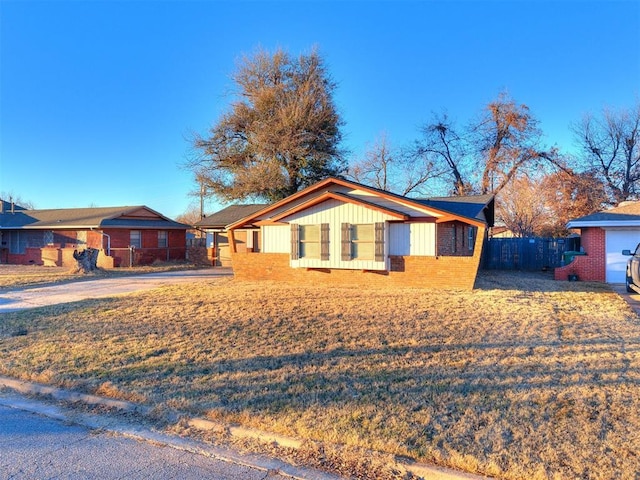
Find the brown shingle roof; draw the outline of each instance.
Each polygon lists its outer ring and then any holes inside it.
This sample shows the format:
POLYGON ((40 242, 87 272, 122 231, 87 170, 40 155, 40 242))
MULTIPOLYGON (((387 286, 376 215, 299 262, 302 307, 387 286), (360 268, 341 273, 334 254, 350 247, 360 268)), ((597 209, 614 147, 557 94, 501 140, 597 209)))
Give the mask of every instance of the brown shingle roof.
POLYGON ((582 217, 570 221, 568 224, 574 227, 580 227, 581 225, 595 223, 593 222, 600 223, 604 226, 613 222, 617 223, 622 222, 627 222, 636 223, 640 222, 640 201, 629 201, 622 203, 616 207, 608 210, 598 212, 582 217))
POLYGON ((0 229, 38 229, 105 228, 153 228, 176 229, 189 228, 187 226, 169 219, 145 206, 122 206, 120 207, 107 207, 85 208, 33 210, 17 210, 13 213, 5 211, 0 216, 0 229))
POLYGON ((253 214, 267 206, 266 204, 245 204, 243 205, 231 205, 209 216, 204 218, 195 224, 196 227, 223 229, 228 225, 253 214))

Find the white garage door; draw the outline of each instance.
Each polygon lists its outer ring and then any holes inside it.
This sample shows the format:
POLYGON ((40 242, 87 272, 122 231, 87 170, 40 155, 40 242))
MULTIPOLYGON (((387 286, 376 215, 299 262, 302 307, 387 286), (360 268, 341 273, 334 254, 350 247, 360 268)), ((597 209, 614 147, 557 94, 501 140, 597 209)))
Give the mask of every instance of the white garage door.
POLYGON ((606 283, 624 283, 625 279, 626 265, 628 257, 621 255, 622 250, 627 249, 634 250, 636 246, 640 241, 640 230, 614 230, 606 230, 606 283))

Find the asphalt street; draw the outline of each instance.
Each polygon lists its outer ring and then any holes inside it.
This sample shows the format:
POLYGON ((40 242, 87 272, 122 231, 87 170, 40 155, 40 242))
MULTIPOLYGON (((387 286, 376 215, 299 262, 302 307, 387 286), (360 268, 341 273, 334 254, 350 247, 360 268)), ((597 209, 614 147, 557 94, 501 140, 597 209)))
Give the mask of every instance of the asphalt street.
POLYGON ((178 479, 203 479, 282 480, 292 478, 267 470, 229 462, 155 441, 151 442, 101 429, 95 429, 0 404, 0 478, 5 479, 178 479))

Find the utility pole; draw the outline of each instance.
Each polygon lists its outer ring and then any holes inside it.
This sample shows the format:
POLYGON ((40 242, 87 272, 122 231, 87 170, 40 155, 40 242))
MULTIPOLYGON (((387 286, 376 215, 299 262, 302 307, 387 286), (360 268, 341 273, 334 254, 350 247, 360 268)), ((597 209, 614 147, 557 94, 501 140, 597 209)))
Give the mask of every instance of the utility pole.
POLYGON ((205 188, 204 183, 201 179, 200 182, 200 219, 202 220, 204 217, 204 202, 205 188))
MULTIPOLYGON (((200 219, 201 221, 204 217, 204 199, 206 190, 204 181, 201 177, 197 180, 199 180, 200 186, 200 219)), ((204 232, 200 229, 200 238, 204 238, 205 236, 204 232)))

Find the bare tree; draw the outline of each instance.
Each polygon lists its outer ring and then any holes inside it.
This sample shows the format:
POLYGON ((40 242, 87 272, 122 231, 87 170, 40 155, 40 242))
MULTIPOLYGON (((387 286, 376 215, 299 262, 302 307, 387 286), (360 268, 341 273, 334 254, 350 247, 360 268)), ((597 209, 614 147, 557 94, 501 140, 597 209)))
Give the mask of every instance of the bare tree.
POLYGON ((2 191, 4 192, 0 192, 0 200, 4 200, 4 201, 9 203, 13 202, 15 206, 16 205, 24 208, 33 210, 35 207, 34 203, 28 200, 23 199, 18 195, 16 195, 10 192, 6 192, 2 191))
POLYGON ((546 150, 542 148, 540 142, 541 132, 538 127, 538 123, 525 104, 517 104, 506 93, 501 93, 495 100, 486 105, 478 119, 469 123, 466 128, 460 130, 446 114, 435 114, 432 119, 422 127, 422 137, 416 144, 416 151, 429 159, 436 169, 441 169, 448 179, 451 193, 458 195, 473 193, 499 193, 514 178, 519 174, 533 175, 535 170, 544 165, 543 173, 567 168, 558 151, 554 148, 546 150))
POLYGON ((190 205, 186 211, 179 215, 175 220, 179 222, 188 225, 195 225, 201 218, 200 208, 194 205, 190 205))
POLYGON ((547 199, 540 192, 540 182, 525 175, 515 177, 502 188, 499 194, 499 200, 496 204, 496 215, 504 224, 509 229, 518 237, 529 237, 539 235, 548 225, 552 220, 552 213, 548 207, 547 199))
POLYGON ((496 216, 517 236, 523 237, 532 236, 551 237, 566 236, 569 232, 565 225, 571 220, 601 210, 606 197, 604 184, 591 172, 576 173, 559 170, 548 174, 540 176, 521 174, 513 178, 498 194, 499 200, 496 204, 496 216))
POLYGON ((434 168, 441 171, 443 176, 448 177, 451 187, 450 192, 456 195, 464 195, 472 192, 472 186, 462 173, 466 163, 465 145, 463 139, 458 133, 454 124, 445 113, 441 115, 434 115, 433 119, 422 127, 422 138, 416 142, 416 155, 423 157, 432 164, 434 168))
POLYGON ((432 180, 441 176, 442 172, 437 170, 428 157, 409 150, 396 149, 391 146, 386 134, 382 134, 374 144, 365 154, 364 158, 351 164, 347 172, 347 176, 357 182, 405 196, 411 194, 423 194, 425 186, 432 180))
POLYGON ((606 187, 597 174, 592 171, 577 173, 565 170, 559 170, 544 177, 539 186, 539 195, 544 197, 549 209, 552 213, 552 219, 547 230, 539 233, 542 236, 563 236, 569 233, 565 226, 569 221, 601 210, 607 202, 606 187))
POLYGON ((383 133, 374 144, 372 148, 367 151, 362 159, 351 164, 347 171, 347 177, 357 182, 369 185, 382 190, 391 191, 395 188, 391 184, 394 173, 397 153, 393 151, 388 141, 386 134, 383 133))
POLYGON ((617 111, 605 109, 598 118, 587 114, 581 122, 573 127, 577 142, 581 148, 584 155, 583 159, 590 168, 597 172, 607 186, 610 204, 616 204, 625 200, 636 198, 640 189, 640 101, 634 107, 617 111))
POLYGON ((254 197, 275 200, 285 197, 323 178, 340 175, 344 170, 343 153, 339 146, 342 138, 340 128, 343 123, 333 102, 333 95, 336 85, 330 78, 323 60, 316 51, 295 59, 281 49, 272 54, 263 51, 242 59, 233 78, 238 89, 237 96, 230 109, 211 129, 207 137, 196 136, 194 143, 198 155, 187 165, 205 185, 208 192, 226 201, 254 197))
POLYGON ((501 93, 496 100, 487 105, 480 119, 471 129, 478 165, 478 171, 482 171, 479 181, 479 192, 483 194, 490 193, 496 194, 502 190, 517 173, 541 160, 549 160, 555 164, 557 153, 553 150, 547 153, 540 148, 541 131, 539 130, 537 120, 531 115, 527 106, 523 104, 518 105, 505 93, 501 93))

